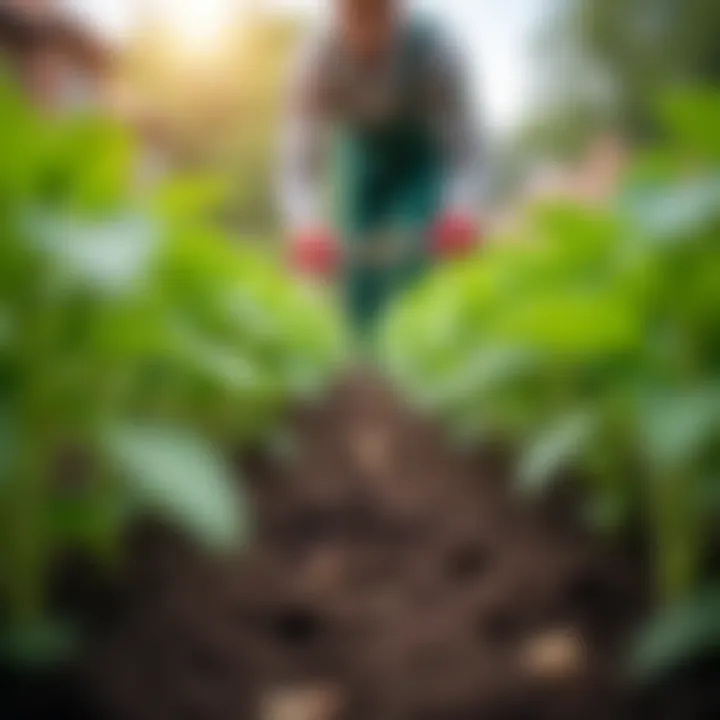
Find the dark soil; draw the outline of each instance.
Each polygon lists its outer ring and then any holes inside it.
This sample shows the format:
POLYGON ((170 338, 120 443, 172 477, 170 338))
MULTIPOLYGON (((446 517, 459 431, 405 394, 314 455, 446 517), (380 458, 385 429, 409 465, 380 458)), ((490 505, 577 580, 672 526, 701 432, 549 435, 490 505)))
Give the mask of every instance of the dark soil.
POLYGON ((695 720, 720 717, 716 666, 640 697, 623 686, 619 670, 623 649, 647 606, 642 566, 630 556, 593 541, 578 527, 562 497, 536 508, 514 495, 500 454, 466 457, 451 448, 435 428, 408 411, 380 382, 360 375, 340 385, 320 407, 303 411, 293 421, 298 452, 284 459, 256 458, 242 465, 256 504, 256 540, 242 556, 212 560, 165 530, 138 532, 122 589, 106 595, 87 587, 85 616, 95 619, 93 638, 85 658, 55 685, 64 691, 34 698, 32 717, 125 720, 613 720, 644 718, 695 720))

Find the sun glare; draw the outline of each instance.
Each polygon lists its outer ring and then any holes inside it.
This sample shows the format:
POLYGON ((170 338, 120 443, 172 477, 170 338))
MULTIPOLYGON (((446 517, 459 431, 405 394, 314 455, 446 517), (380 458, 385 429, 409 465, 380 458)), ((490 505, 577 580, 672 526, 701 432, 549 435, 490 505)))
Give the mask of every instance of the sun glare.
POLYGON ((238 9, 241 4, 238 0, 164 0, 160 3, 164 16, 176 35, 184 50, 193 54, 204 54, 214 52, 218 47, 223 31, 231 20, 236 23, 238 18, 238 9))

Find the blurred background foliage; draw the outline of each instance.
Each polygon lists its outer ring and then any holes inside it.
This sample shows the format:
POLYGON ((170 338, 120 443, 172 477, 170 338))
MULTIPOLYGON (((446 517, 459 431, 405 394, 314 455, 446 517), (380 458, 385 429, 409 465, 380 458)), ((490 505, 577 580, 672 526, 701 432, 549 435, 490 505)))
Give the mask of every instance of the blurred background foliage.
POLYGON ((684 84, 703 83, 711 86, 720 82, 720 50, 716 39, 720 21, 720 6, 712 0, 556 0, 545 16, 536 37, 536 54, 540 68, 537 84, 543 97, 531 117, 527 118, 519 138, 526 148, 565 156, 578 152, 598 132, 619 132, 635 143, 652 140, 659 131, 656 103, 667 91, 684 84))

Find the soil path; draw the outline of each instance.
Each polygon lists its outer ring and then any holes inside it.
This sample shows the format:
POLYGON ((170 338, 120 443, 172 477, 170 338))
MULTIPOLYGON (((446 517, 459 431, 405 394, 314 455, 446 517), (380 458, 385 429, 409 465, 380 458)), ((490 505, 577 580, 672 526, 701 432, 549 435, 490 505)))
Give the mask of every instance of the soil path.
POLYGON ((637 573, 617 557, 599 549, 555 508, 533 509, 513 495, 501 462, 458 456, 434 427, 419 419, 374 378, 358 375, 340 384, 321 406, 298 413, 293 422, 298 450, 284 461, 255 461, 245 466, 257 508, 256 540, 249 552, 226 561, 211 561, 166 532, 145 533, 137 543, 126 588, 115 601, 79 674, 96 717, 124 720, 332 720, 607 720, 633 716, 613 675, 620 648, 640 610, 637 573))

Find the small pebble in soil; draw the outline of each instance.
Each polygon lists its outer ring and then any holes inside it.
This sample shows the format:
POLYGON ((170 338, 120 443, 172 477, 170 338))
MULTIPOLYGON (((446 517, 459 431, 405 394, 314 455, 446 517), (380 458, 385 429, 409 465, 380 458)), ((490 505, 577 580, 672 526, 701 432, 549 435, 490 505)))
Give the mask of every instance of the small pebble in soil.
POLYGON ((533 678, 544 681, 561 681, 575 678, 581 674, 587 663, 587 648, 579 631, 572 627, 559 627, 540 632, 528 638, 521 647, 521 664, 524 671, 533 678))
POLYGON ((314 684, 273 688, 265 694, 261 702, 260 720, 335 720, 340 717, 344 704, 343 694, 340 687, 330 683, 314 684))

